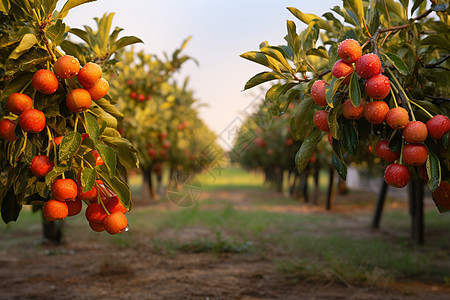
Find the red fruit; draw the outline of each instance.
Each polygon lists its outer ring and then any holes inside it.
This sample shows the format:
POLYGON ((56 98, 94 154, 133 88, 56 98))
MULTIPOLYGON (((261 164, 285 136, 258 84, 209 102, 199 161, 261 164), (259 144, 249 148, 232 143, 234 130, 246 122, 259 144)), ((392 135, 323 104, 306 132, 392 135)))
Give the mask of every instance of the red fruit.
POLYGON ((146 98, 144 94, 139 94, 137 99, 139 100, 137 101, 142 101, 140 102, 145 101, 146 98))
POLYGON ((128 225, 127 219, 126 217, 122 212, 118 211, 109 215, 104 219, 103 224, 106 231, 110 234, 117 234, 122 232, 125 231, 128 225))
POLYGON ((328 133, 327 136, 328 141, 331 147, 332 147, 333 143, 333 137, 331 133, 328 133))
POLYGON ((101 77, 102 73, 101 67, 98 65, 94 63, 89 62, 80 70, 77 76, 79 82, 83 87, 87 89, 92 87, 98 82, 101 77))
POLYGON ((403 148, 402 155, 404 163, 414 166, 420 166, 426 163, 426 162, 428 155, 428 151, 425 145, 421 144, 405 144, 403 148))
POLYGON ((58 80, 55 74, 52 72, 48 70, 44 69, 40 69, 33 75, 32 84, 35 89, 40 92, 44 94, 51 94, 55 92, 58 88, 59 84, 58 80))
POLYGON ((439 208, 440 209, 444 211, 446 210, 450 210, 450 185, 449 183, 445 181, 441 181, 441 183, 439 187, 432 193, 434 200, 436 204, 439 208))
POLYGON ((427 127, 423 122, 419 121, 410 121, 405 127, 402 132, 406 142, 411 143, 421 143, 427 139, 428 133, 427 127))
POLYGON ((314 102, 322 107, 327 106, 326 95, 325 85, 329 85, 326 81, 322 80, 319 80, 315 81, 311 88, 311 96, 314 102))
POLYGON ((59 179, 55 181, 52 185, 52 193, 55 199, 61 201, 74 201, 77 196, 77 189, 78 191, 77 184, 71 179, 67 178, 65 179, 59 179))
POLYGON ((75 113, 78 113, 84 111, 90 107, 91 105, 91 96, 87 90, 85 89, 79 88, 73 90, 67 95, 66 99, 66 103, 69 110, 75 113))
POLYGON ((163 148, 167 150, 168 149, 172 146, 171 145, 170 141, 165 141, 162 145, 163 148))
POLYGON ((410 173, 408 169, 408 168, 403 165, 395 163, 393 163, 386 168, 384 178, 387 184, 389 184, 389 185, 397 188, 401 188, 405 187, 408 183, 410 178, 410 173))
POLYGON ((44 177, 52 170, 54 166, 54 162, 50 162, 48 156, 44 155, 38 155, 34 157, 30 166, 30 169, 33 174, 38 177, 44 177))
POLYGON ((80 213, 82 208, 82 201, 78 198, 73 201, 65 202, 68 207, 68 216, 72 216, 76 215, 80 213))
POLYGON ((387 112, 386 119, 386 123, 393 129, 403 129, 409 122, 409 116, 407 110, 402 107, 396 107, 391 109, 387 112))
POLYGON ((54 142, 55 142, 57 146, 61 144, 59 143, 61 143, 64 136, 59 136, 54 138, 54 142))
POLYGON ((105 230, 103 224, 104 223, 89 222, 89 225, 92 230, 96 232, 101 232, 105 230))
POLYGON ((13 93, 8 97, 7 102, 7 106, 8 110, 17 115, 20 115, 24 110, 32 108, 33 104, 33 103, 32 99, 28 96, 22 93, 13 93))
POLYGON ((127 210, 122 204, 117 196, 114 196, 112 197, 106 201, 105 206, 109 213, 113 213, 119 211, 125 214, 127 211, 127 210))
POLYGON ((337 51, 337 53, 341 59, 347 63, 353 63, 357 61, 361 56, 362 54, 362 50, 360 45, 359 42, 353 39, 346 39, 339 44, 337 51))
POLYGON ((383 99, 389 94, 390 88, 390 83, 388 77, 385 76, 381 74, 378 74, 366 80, 365 87, 365 89, 367 93, 371 98, 376 99, 383 99))
POLYGON ((167 132, 163 131, 165 132, 161 132, 159 135, 160 140, 162 140, 166 139, 167 135, 167 132))
POLYGON ((319 110, 314 114, 313 121, 314 125, 319 129, 325 132, 329 132, 330 130, 328 122, 328 112, 323 110, 319 110))
POLYGON ((16 123, 9 119, 2 119, 0 122, 0 137, 10 142, 16 141, 18 138, 15 134, 14 129, 15 131, 16 125, 16 123))
POLYGON ((428 134, 431 138, 436 139, 441 139, 446 133, 450 131, 450 120, 447 116, 441 115, 435 115, 434 117, 427 121, 426 125, 428 132, 428 134))
POLYGON ((350 76, 353 72, 353 67, 352 65, 345 62, 342 59, 337 61, 336 62, 333 66, 331 72, 333 76, 337 78, 346 77, 342 82, 341 85, 346 85, 348 84, 350 80, 350 76))
POLYGON ((126 82, 128 86, 132 86, 134 83, 135 82, 131 79, 128 79, 130 80, 126 80, 128 81, 126 82))
POLYGON ((22 130, 26 132, 33 133, 41 132, 45 127, 46 121, 44 113, 36 109, 27 109, 20 115, 19 120, 19 125, 22 129, 22 130))
POLYGON ((43 207, 43 213, 47 220, 50 221, 61 220, 68 216, 68 207, 66 203, 64 202, 52 199, 53 200, 46 201, 43 207))
POLYGON ((88 91, 92 99, 92 100, 96 101, 106 96, 109 90, 109 84, 104 78, 100 78, 96 84, 92 87, 88 89, 88 91))
POLYGON ((400 156, 400 149, 396 152, 392 151, 389 147, 389 143, 386 139, 382 139, 377 142, 377 144, 375 150, 377 156, 384 160, 388 162, 393 162, 397 160, 400 156))
POLYGON ((77 58, 74 57, 69 55, 66 55, 61 57, 55 62, 53 70, 57 76, 63 79, 67 79, 76 76, 79 72, 81 67, 79 62, 77 58))
POLYGON ((135 99, 137 98, 137 93, 133 91, 133 92, 130 93, 130 98, 135 99))
POLYGON ((419 177, 421 177, 424 181, 428 182, 429 180, 429 179, 426 166, 424 163, 423 165, 419 166, 417 170, 418 172, 419 177))
POLYGON ((151 148, 152 149, 148 149, 147 154, 152 157, 155 158, 156 154, 156 151, 155 150, 151 148))
POLYGON ((294 143, 293 139, 287 139, 286 138, 285 143, 286 146, 290 146, 294 143))
POLYGON ((364 110, 364 116, 368 122, 375 124, 380 124, 384 122, 386 117, 387 112, 389 111, 389 107, 385 102, 381 101, 372 101, 365 105, 364 110))
POLYGON ((379 58, 376 54, 370 53, 362 56, 356 61, 355 66, 355 72, 362 78, 367 79, 376 75, 380 73, 381 69, 381 62, 379 58))
POLYGON ((94 156, 96 160, 96 165, 103 165, 104 163, 104 162, 97 150, 93 149, 95 150, 92 150, 91 152, 94 156))
POLYGON ((364 114, 364 110, 365 102, 363 99, 358 107, 354 107, 351 101, 352 100, 347 100, 343 103, 342 108, 342 113, 345 118, 355 120, 363 118, 364 114))
POLYGON ((90 203, 86 209, 85 214, 86 218, 89 222, 96 223, 102 223, 105 218, 106 218, 107 214, 106 212, 100 203, 90 203))

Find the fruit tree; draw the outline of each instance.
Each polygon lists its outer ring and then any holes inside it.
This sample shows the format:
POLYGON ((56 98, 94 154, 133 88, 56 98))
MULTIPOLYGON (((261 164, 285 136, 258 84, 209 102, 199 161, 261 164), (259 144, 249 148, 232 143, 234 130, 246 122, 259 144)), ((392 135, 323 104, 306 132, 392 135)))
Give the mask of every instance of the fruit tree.
POLYGON ((72 8, 90 1, 80 1, 68 0, 60 11, 56 10, 57 0, 33 1, 11 0, 0 3, 1 18, 0 73, 1 103, 0 108, 0 161, 1 177, 0 192, 1 216, 5 223, 17 220, 23 205, 43 205, 43 213, 48 221, 60 220, 79 213, 83 202, 87 204, 86 215, 91 227, 98 231, 105 230, 112 234, 122 232, 127 225, 124 213, 131 208, 130 190, 121 177, 127 169, 135 167, 137 162, 135 152, 129 141, 123 138, 117 130, 117 121, 123 117, 115 106, 115 100, 108 95, 109 85, 105 78, 107 73, 114 70, 116 51, 128 45, 141 42, 138 38, 130 36, 118 38, 121 28, 116 28, 110 33, 113 14, 105 15, 101 18, 95 18, 99 29, 95 30, 87 26, 83 30, 69 27, 62 21, 72 8), (78 36, 83 42, 76 43, 67 36, 78 36))
POLYGON ((299 173, 305 169, 319 141, 328 133, 332 136, 332 164, 344 180, 347 174, 347 163, 363 152, 361 146, 371 146, 373 153, 385 161, 385 181, 393 187, 404 187, 412 178, 421 175, 426 181, 439 211, 444 212, 450 210, 449 172, 450 168, 449 135, 450 128, 449 115, 450 104, 448 96, 449 64, 448 1, 401 0, 397 2, 390 0, 343 0, 343 7, 335 6, 321 17, 291 7, 287 8, 294 16, 307 25, 306 29, 298 33, 294 21, 287 20, 286 45, 273 46, 266 42, 261 43, 259 51, 251 51, 240 55, 246 59, 264 65, 270 69, 254 76, 245 84, 245 90, 272 80, 279 81, 267 90, 265 101, 277 109, 271 109, 276 114, 282 114, 293 100, 298 101, 291 120, 292 135, 303 142, 294 159, 299 173))

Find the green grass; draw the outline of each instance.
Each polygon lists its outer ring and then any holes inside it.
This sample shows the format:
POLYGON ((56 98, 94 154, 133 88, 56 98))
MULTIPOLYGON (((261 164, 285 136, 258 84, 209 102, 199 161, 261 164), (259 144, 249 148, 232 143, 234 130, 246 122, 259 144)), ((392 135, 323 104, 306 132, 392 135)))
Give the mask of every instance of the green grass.
MULTIPOLYGON (((252 210, 243 210, 233 201, 217 201, 212 192, 210 199, 203 200, 193 207, 165 209, 151 206, 134 209, 128 216, 131 231, 117 236, 102 235, 90 231, 83 215, 76 216, 67 220, 65 228, 67 239, 73 241, 82 239, 121 248, 138 247, 144 243, 151 244, 156 253, 172 256, 182 253, 232 253, 238 255, 254 255, 271 261, 287 276, 295 280, 336 280, 348 285, 356 284, 382 286, 392 280, 412 280, 445 284, 450 282, 450 267, 448 229, 450 225, 450 215, 439 214, 436 209, 425 212, 426 246, 417 246, 409 241, 410 217, 407 211, 399 210, 384 212, 380 230, 385 234, 376 234, 369 228, 371 212, 345 214, 331 213, 295 213, 270 211, 271 205, 301 205, 289 198, 275 198, 274 194, 263 193, 262 178, 233 167, 222 172, 213 182, 207 183, 205 176, 202 182, 209 190, 232 191, 244 187, 248 196, 253 198, 244 203, 252 210), (202 234, 197 236, 196 229, 201 229, 202 234)), ((0 249, 25 245, 40 237, 40 215, 24 211, 17 222, 0 228, 0 249)))

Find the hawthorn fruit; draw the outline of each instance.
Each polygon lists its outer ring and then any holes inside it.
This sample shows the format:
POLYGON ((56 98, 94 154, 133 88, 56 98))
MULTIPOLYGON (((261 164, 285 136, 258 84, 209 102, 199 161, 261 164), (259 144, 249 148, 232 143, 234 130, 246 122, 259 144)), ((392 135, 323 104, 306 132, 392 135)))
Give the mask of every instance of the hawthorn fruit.
POLYGON ((19 116, 20 116, 22 112, 33 107, 33 101, 28 95, 21 93, 13 93, 8 97, 7 102, 7 107, 9 111, 19 116))
POLYGON ((92 87, 88 89, 88 91, 92 99, 92 100, 96 101, 106 96, 109 90, 109 85, 108 81, 103 78, 100 78, 98 82, 92 87))
POLYGON ((52 185, 52 192, 53 196, 56 200, 63 201, 73 201, 77 197, 78 191, 77 184, 71 179, 68 178, 64 179, 57 179, 52 185))
POLYGON ((350 76, 353 72, 353 66, 340 59, 333 65, 331 72, 334 77, 339 78, 345 77, 345 78, 341 83, 341 85, 347 85, 350 81, 350 76))
POLYGON ((89 222, 89 225, 92 230, 96 232, 101 232, 105 230, 104 227, 103 223, 93 222, 89 222))
POLYGON ((81 67, 79 62, 78 59, 70 55, 65 55, 61 57, 55 62, 55 63, 53 68, 54 72, 58 77, 62 79, 66 79, 71 78, 75 76, 79 73, 81 67))
POLYGON ((402 132, 406 142, 409 143, 421 143, 426 140, 426 139, 428 135, 428 131, 427 127, 423 122, 419 121, 411 121, 404 127, 402 132))
POLYGON ((388 166, 385 171, 384 178, 387 184, 389 184, 389 185, 397 188, 401 188, 405 187, 408 183, 410 179, 410 173, 407 167, 403 165, 395 163, 393 163, 388 166))
POLYGON ((426 126, 427 127, 428 135, 432 138, 437 140, 442 138, 446 133, 450 131, 450 120, 447 116, 441 115, 435 115, 434 117, 427 121, 426 126))
POLYGON ((368 122, 372 123, 373 124, 380 124, 384 122, 386 118, 387 113, 389 110, 389 106, 383 101, 374 101, 367 103, 364 108, 364 116, 368 122))
POLYGON ((380 74, 373 76, 366 80, 365 85, 365 89, 368 95, 373 99, 383 99, 389 94, 390 90, 390 83, 388 77, 385 76, 381 74, 380 74))
POLYGON ((105 218, 106 218, 107 214, 103 207, 100 203, 93 203, 89 204, 85 211, 85 216, 87 220, 91 223, 102 223, 105 218))
POLYGON ((43 213, 46 219, 49 221, 61 220, 67 217, 69 212, 67 204, 65 202, 56 200, 54 199, 53 199, 46 201, 43 207, 43 213))
POLYGON ((73 201, 71 201, 65 202, 68 208, 68 216, 72 216, 76 215, 80 213, 82 209, 82 201, 78 198, 73 201))
POLYGON ((81 69, 77 75, 77 78, 80 84, 86 89, 88 89, 94 86, 100 79, 102 75, 102 71, 100 66, 97 64, 90 62, 85 65, 81 69))
POLYGON ((7 118, 0 120, 0 137, 10 142, 13 142, 17 140, 18 138, 15 134, 16 123, 9 119, 5 119, 7 118))
POLYGON ((110 234, 114 235, 122 232, 126 230, 128 223, 126 216, 122 212, 118 211, 111 214, 106 217, 105 218, 103 222, 104 229, 110 234))
POLYGON ((54 162, 50 162, 48 156, 44 155, 36 155, 32 160, 30 167, 31 172, 37 177, 44 177, 52 170, 54 166, 54 162))
POLYGON ((75 113, 78 113, 84 111, 90 107, 91 105, 91 96, 89 92, 85 89, 79 88, 73 90, 67 95, 66 99, 66 103, 69 110, 75 113))
POLYGON ((425 164, 428 156, 428 151, 425 145, 423 144, 405 144, 403 148, 402 155, 404 163, 414 166, 420 166, 425 164))
POLYGON ((409 116, 407 110, 402 107, 396 107, 391 109, 387 112, 386 119, 386 123, 393 129, 403 129, 409 122, 409 116))
POLYGON ((326 81, 322 80, 318 80, 313 83, 313 84, 311 88, 311 96, 314 102, 320 106, 325 107, 323 106, 327 106, 325 85, 329 85, 326 81))
POLYGON ((33 87, 38 91, 42 93, 47 95, 52 94, 58 89, 59 83, 57 78, 55 74, 52 72, 48 70, 44 69, 40 69, 33 75, 32 82, 33 87))
POLYGON ((339 43, 337 51, 338 56, 345 62, 348 63, 353 63, 357 61, 362 55, 362 49, 358 41, 357 41, 353 39, 347 39, 339 43))
POLYGON ((381 62, 379 58, 376 54, 370 53, 362 56, 356 61, 355 66, 355 71, 361 78, 366 79, 367 79, 376 75, 380 73, 381 69, 381 62))
POLYGON ((389 143, 386 139, 381 139, 377 142, 376 146, 375 151, 378 157, 388 162, 393 162, 397 160, 400 156, 400 150, 396 151, 397 152, 392 151, 389 147, 389 143))
POLYGON ((319 110, 314 114, 313 121, 314 125, 319 129, 325 132, 329 132, 330 130, 328 122, 328 112, 323 110, 319 110))
POLYGON ((365 101, 361 99, 361 104, 357 107, 353 106, 351 100, 347 100, 343 103, 342 108, 342 112, 343 116, 347 119, 355 120, 360 119, 364 117, 364 111, 365 101))
POLYGON ((20 115, 18 123, 22 130, 26 132, 32 133, 36 133, 40 132, 45 128, 46 122, 45 116, 43 112, 36 109, 31 108, 26 110, 20 115))

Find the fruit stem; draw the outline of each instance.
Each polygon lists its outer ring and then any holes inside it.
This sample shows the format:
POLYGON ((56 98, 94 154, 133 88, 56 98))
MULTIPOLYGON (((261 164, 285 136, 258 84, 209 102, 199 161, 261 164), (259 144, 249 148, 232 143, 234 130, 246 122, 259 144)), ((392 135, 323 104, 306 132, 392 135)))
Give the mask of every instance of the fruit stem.
MULTIPOLYGON (((54 161, 55 167, 57 164, 57 157, 56 146, 57 146, 55 141, 54 140, 53 136, 47 124, 46 127, 49 139, 50 140, 48 141, 53 143, 54 157, 54 161)), ((50 144, 49 147, 47 155, 48 157, 50 153, 50 144)))
MULTIPOLYGON (((81 156, 77 153, 76 155, 81 159, 81 163, 83 163, 83 162, 87 164, 88 164, 91 169, 94 169, 94 165, 93 167, 89 162, 90 161, 88 161, 81 156)), ((82 164, 81 167, 83 167, 82 164)))
POLYGON ((401 85, 391 70, 387 67, 386 69, 391 76, 397 86, 397 87, 401 93, 398 93, 399 96, 403 103, 405 101, 410 111, 412 118, 413 121, 416 121, 412 108, 410 102, 411 100, 409 99, 401 85))
POLYGON ((391 89, 390 92, 394 100, 395 107, 397 108, 398 106, 397 100, 393 91, 393 89, 391 89))
POLYGON ((106 207, 102 200, 100 195, 101 191, 101 190, 97 183, 95 183, 97 186, 98 192, 99 190, 98 197, 98 201, 101 205, 107 214, 108 215, 110 215, 111 214, 106 207))
POLYGON ((306 57, 307 66, 313 71, 316 76, 319 76, 319 74, 311 64, 307 58, 306 57))
POLYGON ((409 99, 409 101, 420 109, 424 112, 425 112, 425 114, 431 118, 433 118, 433 115, 431 114, 424 108, 420 105, 413 101, 414 100, 409 99))
POLYGON ((400 153, 399 164, 403 164, 403 150, 405 143, 405 141, 403 137, 402 140, 402 144, 400 153))
POLYGON ((76 113, 76 115, 74 127, 74 131, 77 131, 78 122, 79 118, 79 113, 76 113))
POLYGON ((29 81, 20 91, 20 93, 23 93, 29 86, 32 82, 33 81, 29 81))

